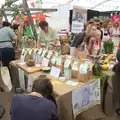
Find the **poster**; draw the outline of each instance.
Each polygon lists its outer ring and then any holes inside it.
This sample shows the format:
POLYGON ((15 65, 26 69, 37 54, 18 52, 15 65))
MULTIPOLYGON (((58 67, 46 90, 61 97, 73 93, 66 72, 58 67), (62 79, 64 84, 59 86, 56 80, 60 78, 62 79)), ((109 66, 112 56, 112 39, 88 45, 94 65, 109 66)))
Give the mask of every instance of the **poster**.
POLYGON ((84 111, 93 106, 97 104, 100 104, 100 80, 96 80, 92 82, 79 88, 72 91, 72 103, 74 118, 79 114, 84 111))
POLYGON ((84 30, 84 26, 87 20, 87 10, 83 10, 79 8, 75 8, 74 6, 73 10, 72 19, 72 23, 71 32, 74 33, 78 33, 83 31, 84 30))

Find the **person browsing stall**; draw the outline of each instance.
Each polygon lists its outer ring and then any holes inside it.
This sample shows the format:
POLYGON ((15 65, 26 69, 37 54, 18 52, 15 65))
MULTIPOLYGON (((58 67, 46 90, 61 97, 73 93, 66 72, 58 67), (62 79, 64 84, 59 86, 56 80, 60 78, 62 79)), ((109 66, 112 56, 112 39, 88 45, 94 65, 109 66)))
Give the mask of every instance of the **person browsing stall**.
POLYGON ((80 32, 82 33, 77 34, 72 43, 71 46, 70 54, 73 55, 77 55, 78 51, 79 51, 83 43, 84 43, 88 44, 89 43, 89 39, 93 34, 96 30, 97 28, 92 24, 88 24, 86 28, 85 32, 80 32))
POLYGON ((38 36, 37 47, 38 48, 40 48, 40 45, 50 45, 52 42, 52 44, 56 44, 57 42, 58 39, 59 41, 59 35, 58 37, 57 31, 48 25, 48 22, 44 21, 41 21, 39 25, 41 29, 41 30, 38 36))
POLYGON ((0 55, 2 62, 4 66, 9 66, 9 62, 15 59, 15 52, 12 42, 12 40, 16 41, 17 39, 17 37, 11 28, 11 24, 5 21, 4 21, 1 29, 0 30, 0 55))
POLYGON ((57 113, 57 109, 56 104, 54 99, 49 99, 52 97, 50 97, 53 91, 53 87, 50 81, 46 77, 40 76, 35 80, 35 81, 33 85, 32 93, 31 93, 28 95, 20 94, 22 95, 15 95, 12 97, 11 108, 11 120, 58 120, 57 113))
POLYGON ((94 36, 90 38, 89 44, 88 47, 89 54, 95 56, 99 55, 101 51, 101 41, 100 37, 101 39, 101 34, 100 30, 97 29, 95 33, 94 31, 94 36))

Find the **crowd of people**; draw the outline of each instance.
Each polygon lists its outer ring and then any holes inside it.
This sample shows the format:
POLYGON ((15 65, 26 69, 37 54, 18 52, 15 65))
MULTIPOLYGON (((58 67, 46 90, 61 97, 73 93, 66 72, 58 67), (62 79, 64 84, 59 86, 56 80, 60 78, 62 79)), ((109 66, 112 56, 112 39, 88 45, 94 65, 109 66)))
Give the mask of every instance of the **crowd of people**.
POLYGON ((87 46, 86 47, 90 55, 98 55, 102 52, 104 41, 108 40, 112 40, 114 44, 115 47, 119 47, 120 39, 119 40, 120 36, 120 29, 119 22, 117 22, 111 23, 110 21, 106 20, 107 21, 102 21, 98 19, 93 19, 89 21, 88 22, 85 28, 85 31, 78 34, 76 36, 73 40, 71 44, 71 55, 76 55, 81 48, 83 49, 83 44, 87 46))

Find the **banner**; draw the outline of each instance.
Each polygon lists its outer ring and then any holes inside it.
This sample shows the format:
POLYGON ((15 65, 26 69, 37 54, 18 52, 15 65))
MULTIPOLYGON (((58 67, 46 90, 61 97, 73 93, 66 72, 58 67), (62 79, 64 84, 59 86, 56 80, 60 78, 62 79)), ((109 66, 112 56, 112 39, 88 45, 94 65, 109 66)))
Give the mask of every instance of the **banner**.
POLYGON ((100 80, 96 80, 79 88, 74 90, 73 92, 72 90, 72 104, 74 117, 75 119, 77 115, 93 106, 97 104, 100 104, 100 80))
POLYGON ((116 22, 120 22, 120 15, 114 15, 112 16, 111 17, 111 21, 112 23, 116 22))
POLYGON ((71 31, 73 33, 78 33, 83 31, 84 30, 84 26, 87 20, 87 10, 83 10, 79 8, 73 8, 72 20, 72 24, 71 31))

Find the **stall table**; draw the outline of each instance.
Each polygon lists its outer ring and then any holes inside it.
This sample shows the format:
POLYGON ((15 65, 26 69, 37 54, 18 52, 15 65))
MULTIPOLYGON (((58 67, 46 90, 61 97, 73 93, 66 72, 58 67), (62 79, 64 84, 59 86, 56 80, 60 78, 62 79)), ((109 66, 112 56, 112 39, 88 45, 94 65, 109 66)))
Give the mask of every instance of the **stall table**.
MULTIPOLYGON (((75 88, 80 88, 81 86, 89 83, 95 80, 93 79, 92 79, 87 83, 81 83, 77 86, 68 85, 63 82, 60 81, 61 84, 57 85, 53 85, 55 95, 57 96, 56 98, 58 106, 58 110, 59 120, 73 120, 72 103, 72 90, 77 89, 75 88)), ((89 108, 91 109, 87 110, 79 115, 78 115, 76 119, 79 120, 79 119, 86 120, 93 120, 100 119, 105 117, 101 109, 101 106, 98 102, 98 105, 92 107, 95 109, 89 108), (88 114, 90 115, 87 115, 88 114)), ((36 80, 37 77, 41 75, 47 75, 48 78, 50 78, 51 82, 58 81, 58 80, 46 73, 40 71, 40 68, 37 72, 36 69, 33 69, 33 71, 31 66, 31 68, 32 72, 27 70, 28 68, 29 67, 19 64, 19 61, 12 61, 10 64, 10 66, 13 66, 17 68, 21 68, 25 73, 25 75, 27 78, 29 74, 33 81, 36 80)))

